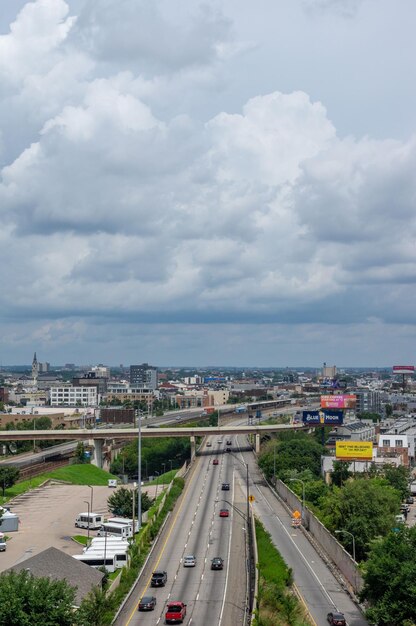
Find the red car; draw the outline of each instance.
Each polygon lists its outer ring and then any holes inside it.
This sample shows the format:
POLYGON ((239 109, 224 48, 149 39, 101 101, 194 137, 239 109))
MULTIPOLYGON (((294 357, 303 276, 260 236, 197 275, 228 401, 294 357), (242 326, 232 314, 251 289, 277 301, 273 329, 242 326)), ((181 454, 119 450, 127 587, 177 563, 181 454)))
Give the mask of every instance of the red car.
POLYGON ((185 618, 186 614, 186 604, 177 601, 175 602, 170 602, 167 606, 165 617, 165 624, 174 623, 182 623, 185 618))
POLYGON ((213 461, 213 465, 219 465, 219 461, 218 459, 214 459, 213 461))
POLYGON ((329 612, 327 616, 328 623, 332 626, 346 626, 346 622, 344 614, 340 612, 329 612))
POLYGON ((229 517, 229 510, 227 509, 220 509, 219 514, 220 517, 229 517))

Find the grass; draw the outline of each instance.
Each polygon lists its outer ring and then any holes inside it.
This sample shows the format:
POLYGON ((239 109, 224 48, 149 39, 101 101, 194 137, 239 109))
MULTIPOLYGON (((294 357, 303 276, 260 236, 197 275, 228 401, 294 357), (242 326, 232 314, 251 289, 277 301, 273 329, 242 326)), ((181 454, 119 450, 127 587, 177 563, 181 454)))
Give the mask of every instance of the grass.
POLYGON ((260 521, 256 519, 255 523, 258 554, 259 586, 258 599, 258 608, 252 626, 309 626, 304 616, 304 610, 298 599, 292 591, 292 573, 275 547, 268 532, 264 528, 260 521))
POLYGON ((82 545, 86 546, 88 542, 88 538, 87 536, 79 535, 75 535, 71 537, 74 541, 82 545))
POLYGON ((17 483, 11 487, 6 489, 5 494, 5 498, 2 498, 0 502, 4 503, 13 498, 39 486, 47 480, 52 479, 60 480, 72 484, 79 485, 106 486, 108 479, 117 477, 93 465, 87 464, 75 464, 66 466, 50 472, 36 476, 32 478, 17 483))
POLYGON ((146 485, 154 485, 158 484, 159 485, 168 484, 174 479, 176 474, 178 470, 170 470, 154 479, 150 482, 146 483, 146 485))

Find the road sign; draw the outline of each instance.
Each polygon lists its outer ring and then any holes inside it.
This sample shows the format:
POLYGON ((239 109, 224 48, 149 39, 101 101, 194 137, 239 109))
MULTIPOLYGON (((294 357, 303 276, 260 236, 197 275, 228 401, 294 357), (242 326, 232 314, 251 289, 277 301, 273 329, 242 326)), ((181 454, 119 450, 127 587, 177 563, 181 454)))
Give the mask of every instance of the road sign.
POLYGON ((254 502, 255 501, 255 497, 253 495, 249 495, 249 496, 248 498, 250 502, 254 502))
POLYGON ((295 510, 292 515, 292 517, 296 519, 300 519, 301 517, 301 513, 297 510, 295 510))

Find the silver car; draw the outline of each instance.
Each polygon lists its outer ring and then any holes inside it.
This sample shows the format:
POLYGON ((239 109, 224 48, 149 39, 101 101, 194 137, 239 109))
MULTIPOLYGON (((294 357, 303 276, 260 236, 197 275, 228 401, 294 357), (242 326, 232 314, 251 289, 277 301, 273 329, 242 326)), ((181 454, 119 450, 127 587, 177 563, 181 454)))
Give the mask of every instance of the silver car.
POLYGON ((183 560, 183 566, 186 567, 195 567, 196 563, 196 557, 193 555, 187 555, 189 556, 185 556, 183 560))

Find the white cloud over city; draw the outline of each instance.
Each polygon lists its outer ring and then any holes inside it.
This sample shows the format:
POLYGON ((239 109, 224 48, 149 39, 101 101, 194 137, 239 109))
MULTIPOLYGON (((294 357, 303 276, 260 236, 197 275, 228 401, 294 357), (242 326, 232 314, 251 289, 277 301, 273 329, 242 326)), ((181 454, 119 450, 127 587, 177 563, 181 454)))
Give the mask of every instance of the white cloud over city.
MULTIPOLYGON (((0 349, 2 363, 29 362, 34 349, 47 361, 129 363, 147 360, 155 364, 318 365, 324 360, 347 365, 388 365, 398 361, 413 362, 416 259, 416 146, 411 107, 403 99, 403 110, 391 108, 391 118, 377 104, 382 82, 370 75, 367 97, 375 109, 354 117, 355 87, 363 80, 353 58, 344 82, 334 75, 334 91, 345 88, 345 107, 337 104, 319 86, 325 77, 325 67, 306 78, 299 75, 292 89, 285 74, 272 76, 279 55, 265 54, 276 42, 258 37, 259 15, 249 3, 232 2, 188 5, 181 0, 138 1, 38 0, 22 4, 2 28, 0 39, 0 175, 2 318, 0 349), (244 12, 253 12, 253 30, 243 23, 244 12), (257 59, 259 72, 253 75, 253 60, 257 59)), ((327 42, 329 56, 336 32, 351 29, 352 40, 368 24, 369 50, 372 44, 370 19, 377 4, 371 1, 298 1, 296 15, 286 12, 279 1, 273 11, 295 29, 321 29, 323 20, 332 31, 327 42)), ((411 80, 406 55, 392 82, 411 80)), ((410 2, 402 2, 403 21, 416 13, 410 2)), ((339 64, 348 64, 348 49, 339 64)), ((392 98, 385 80, 386 98, 392 98)))

